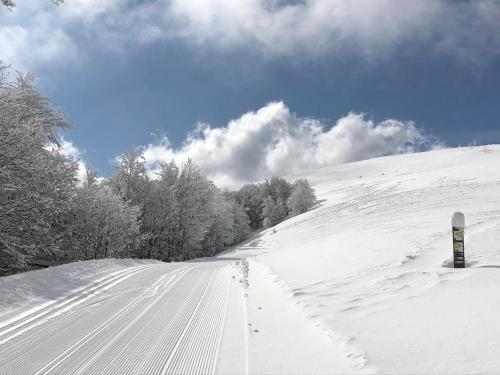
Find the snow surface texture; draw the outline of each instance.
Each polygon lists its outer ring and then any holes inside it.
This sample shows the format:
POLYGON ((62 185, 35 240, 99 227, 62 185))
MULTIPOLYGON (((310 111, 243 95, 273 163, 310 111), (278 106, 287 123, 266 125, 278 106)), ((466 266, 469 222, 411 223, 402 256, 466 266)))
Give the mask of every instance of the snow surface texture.
MULTIPOLYGON (((229 297, 236 271, 229 267, 230 262, 221 259, 215 262, 164 264, 159 262, 136 262, 119 260, 99 262, 86 262, 18 275, 16 279, 26 279, 23 284, 30 284, 29 280, 51 275, 62 281, 74 281, 69 270, 76 271, 86 269, 86 275, 95 272, 97 279, 56 299, 50 299, 42 303, 22 304, 15 315, 11 312, 9 318, 0 321, 0 374, 128 374, 164 374, 171 373, 204 374, 217 372, 218 356, 231 357, 237 362, 229 369, 241 373, 245 372, 246 350, 235 350, 246 346, 244 335, 233 336, 230 331, 223 334, 226 313, 231 304, 229 297), (103 277, 102 268, 110 271, 103 277), (104 263, 99 267, 95 267, 96 263, 104 263)), ((236 314, 231 324, 244 327, 243 314, 236 314)), ((241 292, 240 299, 233 299, 243 305, 241 292)))
POLYGON ((325 328, 335 343, 345 350, 356 368, 370 372, 403 374, 428 373, 500 373, 500 326, 497 321, 500 314, 500 145, 440 150, 423 153, 385 157, 320 169, 290 178, 307 178, 313 185, 320 200, 319 206, 311 211, 288 220, 265 232, 259 240, 233 251, 232 256, 249 256, 266 265, 277 278, 284 292, 301 307, 311 322, 325 328), (452 269, 451 215, 457 210, 465 214, 465 250, 467 269, 452 269))
POLYGON ((174 264, 151 261, 113 260, 80 262, 0 279, 0 374, 72 374, 103 373, 107 374, 304 373, 500 373, 500 327, 495 320, 500 314, 500 198, 500 145, 435 151, 419 154, 392 156, 325 168, 289 178, 306 178, 314 185, 320 202, 317 208, 284 222, 218 257, 174 264), (451 215, 456 211, 465 213, 465 249, 467 269, 452 269, 451 215))

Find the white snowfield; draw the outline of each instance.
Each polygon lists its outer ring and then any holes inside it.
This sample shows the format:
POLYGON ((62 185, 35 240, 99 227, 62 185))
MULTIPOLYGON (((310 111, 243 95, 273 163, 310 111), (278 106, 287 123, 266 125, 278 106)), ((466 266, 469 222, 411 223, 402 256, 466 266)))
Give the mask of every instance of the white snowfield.
POLYGON ((117 260, 85 261, 0 279, 0 374, 232 374, 367 373, 396 374, 443 373, 447 374, 500 373, 500 146, 483 146, 386 157, 320 169, 290 179, 305 177, 314 185, 320 202, 316 209, 288 220, 216 258, 173 264, 150 261, 117 260), (465 213, 465 269, 452 269, 451 215, 456 211, 465 213))

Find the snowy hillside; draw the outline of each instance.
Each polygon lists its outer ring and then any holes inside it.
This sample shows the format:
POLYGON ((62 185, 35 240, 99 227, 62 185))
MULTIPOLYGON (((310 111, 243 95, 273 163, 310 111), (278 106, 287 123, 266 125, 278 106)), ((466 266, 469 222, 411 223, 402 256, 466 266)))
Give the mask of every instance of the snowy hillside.
POLYGON ((316 170, 292 178, 305 177, 313 184, 321 203, 316 209, 288 220, 265 232, 262 237, 232 252, 231 256, 250 256, 250 281, 252 277, 252 263, 267 267, 267 275, 275 280, 292 301, 297 302, 310 322, 326 330, 337 348, 344 351, 355 370, 386 373, 500 373, 500 326, 497 321, 500 311, 500 145, 440 150, 417 154, 390 156, 316 170), (450 220, 454 211, 463 211, 466 219, 465 252, 469 267, 465 269, 449 268, 452 254, 450 220))

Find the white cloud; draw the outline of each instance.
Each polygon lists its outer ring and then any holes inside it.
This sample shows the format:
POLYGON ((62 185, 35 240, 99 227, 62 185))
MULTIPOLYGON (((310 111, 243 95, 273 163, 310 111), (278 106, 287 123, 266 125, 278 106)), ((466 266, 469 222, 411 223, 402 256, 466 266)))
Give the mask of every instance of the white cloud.
POLYGON ((60 61, 77 56, 77 47, 73 39, 66 31, 64 26, 66 22, 55 12, 58 7, 54 6, 48 1, 38 1, 34 2, 17 2, 13 12, 9 12, 0 6, 0 57, 6 63, 10 64, 16 69, 24 71, 33 69, 37 65, 52 64, 56 61, 60 61))
POLYGON ((168 162, 173 159, 180 164, 190 158, 212 179, 221 186, 236 187, 246 182, 259 180, 275 175, 285 175, 333 164, 355 161, 385 155, 420 151, 440 146, 435 140, 419 131, 412 122, 405 122, 394 120, 387 120, 377 124, 362 114, 351 113, 339 119, 334 126, 328 129, 318 120, 301 118, 292 113, 282 102, 273 102, 254 112, 246 113, 238 119, 230 121, 226 127, 215 128, 201 123, 196 130, 188 136, 183 145, 178 148, 173 147, 166 138, 143 147, 142 152, 147 162, 148 169, 153 173, 158 167, 160 162, 168 162))
POLYGON ((22 26, 0 26, 0 50, 2 54, 0 57, 7 63, 11 64, 15 69, 23 71, 29 70, 33 66, 41 64, 51 64, 56 60, 74 57, 76 53, 74 44, 69 37, 61 29, 50 29, 50 26, 40 24, 36 30, 26 28, 22 26))
POLYGON ((468 62, 487 62, 500 53, 500 3, 496 0, 457 1, 441 0, 406 1, 403 6, 400 0, 189 0, 161 0, 142 2, 122 0, 71 0, 56 8, 47 0, 19 2, 13 13, 0 9, 0 52, 3 58, 17 67, 36 69, 35 65, 74 58, 80 60, 92 43, 92 48, 118 49, 126 51, 127 47, 174 38, 181 38, 194 45, 222 50, 251 50, 269 58, 278 56, 307 58, 327 54, 332 57, 348 54, 366 59, 383 59, 400 49, 421 53, 423 45, 427 54, 444 53, 468 62))
POLYGON ((425 52, 443 51, 468 60, 487 59, 499 53, 500 41, 500 25, 498 21, 500 14, 500 3, 496 0, 463 1, 431 0, 405 1, 403 6, 400 0, 304 0, 300 1, 258 0, 237 1, 231 0, 172 0, 168 12, 168 17, 175 22, 179 35, 202 44, 208 44, 221 48, 228 48, 254 46, 267 55, 293 56, 354 52, 371 59, 385 57, 398 47, 411 48, 409 44, 414 42, 426 44, 429 48, 425 52))
POLYGON ((54 5, 50 0, 43 0, 39 1, 16 1, 16 6, 12 12, 7 11, 4 6, 0 6, 0 58, 18 70, 36 70, 41 66, 57 63, 63 64, 76 61, 82 57, 82 53, 88 49, 88 45, 84 45, 85 39, 78 41, 82 35, 93 34, 98 41, 105 37, 109 33, 114 34, 117 30, 106 30, 101 26, 99 17, 105 14, 112 17, 120 13, 116 6, 117 0, 71 0, 59 6, 54 5))

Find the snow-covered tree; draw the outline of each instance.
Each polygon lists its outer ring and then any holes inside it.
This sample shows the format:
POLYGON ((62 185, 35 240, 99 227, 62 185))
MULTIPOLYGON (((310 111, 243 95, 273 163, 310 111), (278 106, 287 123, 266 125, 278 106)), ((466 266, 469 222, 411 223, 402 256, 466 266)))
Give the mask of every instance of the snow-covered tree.
POLYGON ((76 177, 77 165, 61 154, 57 149, 59 145, 58 130, 68 128, 68 124, 61 113, 55 109, 49 99, 42 95, 33 84, 33 75, 18 75, 16 82, 6 82, 4 73, 6 68, 0 65, 0 272, 11 272, 25 267, 27 258, 41 253, 56 254, 60 249, 59 243, 61 238, 62 226, 61 220, 75 191, 77 182, 76 177))
POLYGON ((264 228, 268 228, 273 226, 277 224, 278 223, 277 218, 277 208, 276 203, 273 198, 273 197, 269 195, 264 200, 262 213, 263 223, 264 228))
POLYGON ((120 160, 119 165, 116 169, 115 174, 105 181, 105 184, 111 188, 123 201, 130 206, 135 206, 141 214, 139 221, 140 225, 140 236, 142 245, 137 247, 137 253, 132 255, 136 257, 144 257, 149 250, 145 248, 152 235, 149 228, 144 224, 146 220, 144 216, 146 212, 143 207, 152 187, 152 183, 147 174, 144 157, 140 154, 135 146, 132 146, 129 152, 120 155, 120 160))
POLYGON ((133 255, 135 247, 139 244, 140 235, 138 221, 140 212, 137 206, 128 205, 114 192, 110 188, 96 184, 92 177, 91 172, 87 172, 87 181, 92 183, 86 183, 78 191, 72 203, 65 240, 66 255, 70 259, 96 259, 112 257, 125 257, 133 255))
POLYGON ((170 188, 176 184, 178 180, 180 171, 174 160, 173 159, 170 163, 166 164, 167 163, 162 163, 160 166, 160 170, 158 174, 164 184, 170 188))
POLYGON ((167 164, 160 165, 159 178, 151 181, 151 186, 144 202, 142 218, 144 249, 142 253, 145 257, 163 260, 188 259, 194 257, 209 256, 232 244, 245 238, 249 233, 248 217, 241 207, 235 201, 230 193, 220 191, 200 173, 190 160, 180 168, 173 161, 167 164))
POLYGON ((83 182, 83 186, 89 188, 96 187, 98 184, 97 176, 97 172, 94 170, 88 169, 87 167, 85 175, 85 177, 83 182))
POLYGON ((162 165, 158 180, 151 181, 151 185, 143 205, 142 222, 141 230, 143 234, 143 256, 152 259, 166 259, 175 245, 174 240, 177 234, 178 229, 177 204, 175 192, 179 176, 179 169, 173 161, 171 163, 162 165))
POLYGON ((214 205, 213 201, 216 191, 215 186, 203 176, 190 160, 179 169, 174 162, 160 166, 159 179, 151 182, 151 187, 143 204, 142 223, 144 230, 144 256, 169 261, 187 259, 202 255, 201 244, 209 230, 212 223, 214 205))
POLYGON ((285 205, 280 196, 277 201, 271 196, 267 196, 264 200, 262 215, 263 219, 263 226, 266 228, 272 227, 280 222, 285 218, 287 214, 287 210, 285 205))
POLYGON ((233 207, 234 229, 234 243, 238 243, 248 238, 251 233, 250 220, 243 206, 234 201, 232 205, 233 207))
POLYGON ((263 200, 262 189, 258 185, 254 184, 247 184, 240 188, 240 189, 236 194, 236 201, 242 206, 249 218, 250 222, 250 227, 255 230, 262 228, 262 218, 263 200))
POLYGON ((171 255, 176 259, 187 259, 191 258, 203 239, 211 224, 210 219, 212 206, 211 201, 215 194, 215 187, 212 182, 208 181, 193 164, 191 160, 183 165, 176 186, 174 187, 175 201, 176 205, 174 213, 176 230, 175 246, 171 255))
POLYGON ((233 204, 227 200, 225 196, 219 192, 216 192, 211 202, 210 217, 209 219, 211 223, 203 240, 201 250, 205 256, 212 256, 225 247, 234 243, 236 234, 234 225, 235 221, 233 208, 233 204))
POLYGON ((115 175, 110 178, 108 182, 109 186, 126 202, 132 205, 141 205, 145 197, 148 187, 148 177, 146 172, 145 161, 144 157, 140 155, 135 146, 133 146, 128 153, 122 154, 120 157, 120 163, 116 171, 115 175))
POLYGON ((281 199, 282 204, 285 205, 293 190, 293 185, 286 180, 277 176, 273 176, 268 182, 269 186, 269 194, 274 198, 277 203, 281 199))
POLYGON ((312 208, 317 201, 314 190, 310 185, 307 179, 299 179, 295 181, 293 192, 288 200, 288 206, 292 215, 297 215, 305 212, 312 208))

